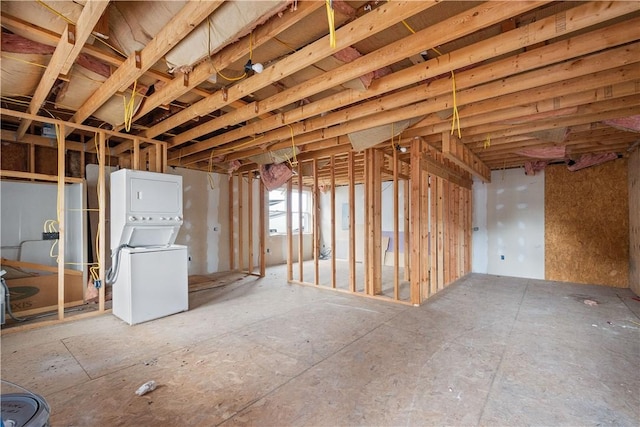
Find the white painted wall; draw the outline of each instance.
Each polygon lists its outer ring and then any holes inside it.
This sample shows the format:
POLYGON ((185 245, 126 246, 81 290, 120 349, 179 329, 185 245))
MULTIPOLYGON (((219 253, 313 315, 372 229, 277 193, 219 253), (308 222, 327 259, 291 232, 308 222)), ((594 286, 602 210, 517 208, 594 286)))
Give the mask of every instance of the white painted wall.
POLYGON ((228 194, 229 188, 227 175, 211 174, 213 181, 213 187, 210 186, 207 173, 183 168, 169 168, 168 173, 183 176, 183 207, 184 221, 175 243, 188 246, 189 260, 188 275, 207 274, 222 271, 228 271, 230 267, 228 217, 228 194))
POLYGON ((526 176, 523 169, 509 169, 502 171, 492 171, 491 184, 474 183, 473 195, 474 205, 473 211, 474 215, 473 225, 480 230, 473 232, 473 272, 528 278, 544 279, 544 173, 540 173, 535 176, 526 176), (486 211, 486 217, 482 214, 486 211))

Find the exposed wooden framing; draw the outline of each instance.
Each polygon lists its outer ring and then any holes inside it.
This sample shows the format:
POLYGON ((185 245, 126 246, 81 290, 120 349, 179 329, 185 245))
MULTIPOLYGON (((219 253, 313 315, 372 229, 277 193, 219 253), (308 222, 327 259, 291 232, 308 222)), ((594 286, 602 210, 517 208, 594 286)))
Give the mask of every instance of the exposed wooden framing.
POLYGON ((394 300, 400 300, 399 291, 400 284, 399 281, 399 175, 398 152, 394 147, 393 152, 393 191, 394 195, 393 204, 393 245, 394 261, 393 265, 394 271, 393 285, 394 293, 394 300))
POLYGON ((445 157, 473 175, 474 175, 483 180, 483 182, 487 183, 491 181, 490 170, 485 164, 454 135, 446 131, 442 133, 442 152, 445 157))
POLYGON ((253 207, 254 191, 254 177, 252 173, 248 172, 247 175, 247 188, 248 186, 247 195, 248 200, 247 203, 247 216, 248 220, 247 223, 248 245, 248 270, 249 274, 253 274, 254 270, 254 229, 253 225, 254 221, 254 211, 253 207))
MULTIPOLYGON (((506 77, 512 74, 538 68, 542 57, 551 62, 556 62, 596 51, 613 43, 620 44, 633 40, 631 28, 633 24, 639 25, 640 17, 637 21, 627 22, 614 26, 615 32, 607 31, 598 32, 602 37, 595 37, 590 34, 576 37, 561 43, 562 47, 554 45, 538 49, 534 52, 528 52, 484 66, 475 67, 473 71, 457 73, 456 80, 459 91, 464 88, 470 88, 480 83, 490 81, 502 76, 506 77)), ((511 76, 505 81, 497 81, 482 91, 474 88, 459 92, 459 106, 501 94, 516 92, 524 89, 523 84, 532 88, 541 83, 528 74, 511 76)), ((436 80, 423 90, 414 88, 384 98, 385 106, 403 105, 440 94, 450 94, 450 83, 445 80, 436 80), (407 98, 401 102, 390 102, 400 96, 407 98)), ((343 109, 338 117, 332 113, 322 118, 322 122, 316 125, 313 118, 305 123, 306 132, 335 123, 341 123, 358 117, 359 111, 363 111, 365 106, 343 109)), ((568 77, 557 73, 562 68, 566 68, 566 72, 581 74, 594 72, 585 68, 585 64, 581 63, 578 67, 574 64, 553 66, 552 69, 540 70, 534 72, 544 78, 554 81, 559 81, 568 77)), ((451 101, 450 96, 443 96, 418 105, 424 105, 423 114, 449 108, 451 101), (437 99, 437 105, 433 102, 437 99)), ((630 52, 618 52, 605 52, 600 55, 614 55, 617 63, 629 62, 628 56, 630 52)), ((360 129, 356 122, 347 127, 342 126, 332 132, 348 132, 360 129)), ((593 71, 607 59, 598 59, 594 56, 593 71)), ((302 133, 303 126, 294 124, 292 127, 296 135, 302 133)), ((326 130, 321 134, 326 138, 334 135, 334 133, 328 134, 326 130)), ((408 118, 406 113, 390 119, 408 118)), ((315 111, 305 105, 304 112, 315 111)), ((513 97, 506 97, 507 102, 513 103, 513 97)), ((410 116, 415 116, 419 112, 412 110, 410 116)), ((476 55, 476 51, 470 50, 468 55, 476 55)), ((299 138, 297 143, 309 143, 299 138)), ((371 104, 374 109, 380 102, 371 104)), ((387 113, 383 113, 379 119, 383 119, 387 113)), ((438 58, 438 62, 443 62, 444 58, 438 58)), ((388 84, 385 79, 385 84, 379 85, 384 87, 388 84)), ((380 121, 376 116, 373 121, 380 121)), ((278 143, 273 148, 280 148, 278 143)), ((612 68, 616 64, 611 62, 612 68)), ((291 132, 287 127, 286 132, 291 132)))
POLYGON ((429 174, 428 180, 429 186, 428 190, 429 198, 429 251, 428 255, 429 263, 429 296, 433 295, 438 291, 437 284, 438 253, 437 238, 438 234, 437 209, 438 204, 437 191, 437 179, 436 175, 429 174))
POLYGON ((371 181, 373 180, 371 168, 372 168, 371 149, 364 150, 364 173, 363 177, 364 201, 364 216, 365 220, 363 238, 364 257, 363 261, 364 267, 364 294, 373 295, 371 287, 371 279, 372 251, 371 249, 373 245, 371 236, 372 224, 372 200, 371 181))
POLYGON ((118 91, 124 91, 157 62, 183 38, 198 26, 200 22, 206 18, 221 5, 223 1, 212 1, 193 1, 185 3, 184 7, 171 19, 141 51, 132 53, 99 88, 91 96, 83 105, 78 108, 74 115, 69 121, 75 123, 81 123, 85 120, 99 108, 118 91))
POLYGON ((421 182, 420 195, 420 235, 415 237, 420 239, 421 262, 420 271, 420 304, 429 297, 429 282, 430 266, 428 253, 429 235, 429 218, 428 214, 429 204, 429 177, 428 172, 420 168, 420 178, 421 182))
POLYGON ((382 230, 382 181, 380 171, 383 160, 383 152, 374 148, 372 151, 373 169, 373 179, 372 185, 373 195, 372 199, 373 203, 371 207, 373 210, 372 214, 373 218, 373 231, 372 236, 373 242, 372 288, 373 294, 382 294, 382 238, 381 234, 382 230))
MULTIPOLYGON (((35 173, 15 171, 5 170, 0 170, 0 177, 35 180, 40 181, 57 182, 59 178, 55 175, 51 175, 35 173)), ((64 183, 84 183, 84 178, 64 177, 64 183)))
POLYGON ((445 239, 444 235, 445 213, 444 179, 436 176, 436 190, 435 194, 436 198, 436 228, 437 240, 436 251, 437 249, 436 258, 437 262, 436 266, 437 284, 437 292, 444 288, 445 279, 444 275, 445 263, 444 257, 445 249, 445 239))
MULTIPOLYGON (((515 14, 522 13, 547 2, 491 2, 465 12, 444 22, 417 32, 366 55, 297 86, 288 89, 260 102, 260 111, 269 111, 286 106, 296 100, 308 97, 354 78, 401 60, 414 53, 419 53, 424 50, 424 40, 428 39, 435 46, 473 32, 474 25, 486 25, 499 22, 515 14), (465 25, 454 25, 463 21, 465 25)), ((372 14, 368 14, 344 26, 337 31, 338 44, 345 38, 349 46, 358 41, 364 29, 368 36, 406 18, 400 8, 386 17, 386 21, 367 24, 365 20, 373 18, 372 14)), ((188 141, 226 126, 248 120, 255 115, 254 107, 250 105, 190 130, 173 139, 172 144, 188 141)), ((306 64, 310 57, 306 49, 311 49, 315 52, 323 52, 326 37, 310 45, 270 67, 273 71, 267 74, 266 70, 260 76, 275 74, 282 76, 290 74, 306 64), (289 64, 289 60, 295 60, 295 64, 289 64), (284 69, 280 71, 280 63, 284 69)), ((217 146, 208 139, 191 145, 185 149, 185 154, 191 154, 217 146)), ((186 109, 164 122, 174 119, 172 123, 164 125, 162 131, 170 130, 190 117, 186 109), (175 117, 184 113, 184 117, 175 117)), ((202 101, 189 108, 198 111, 210 111, 220 108, 225 104, 206 105, 202 101)), ((244 83, 253 83, 254 90, 263 87, 254 76, 231 88, 239 87, 244 83)), ((409 16, 434 5, 426 2, 406 2, 415 6, 420 5, 420 10, 416 9, 409 16)), ((389 2, 374 11, 381 14, 383 9, 393 4, 401 8, 407 6, 389 2)), ((324 56, 316 53, 314 63, 324 56)), ((146 132, 145 136, 154 136, 158 134, 146 132)))
POLYGON ((298 168, 297 172, 298 174, 298 256, 299 278, 300 282, 304 282, 304 245, 303 222, 302 202, 303 182, 302 164, 300 161, 297 166, 298 168))
POLYGON ((235 249, 235 232, 234 221, 235 223, 234 207, 235 201, 234 196, 234 192, 235 192, 233 175, 230 175, 228 181, 228 208, 229 212, 228 216, 229 238, 229 249, 230 267, 230 271, 235 271, 236 269, 235 256, 236 258, 235 249))
POLYGON ((58 267, 58 320, 64 319, 64 296, 65 285, 64 281, 65 259, 65 232, 66 228, 65 213, 65 182, 64 178, 66 174, 65 143, 65 126, 60 124, 57 130, 58 140, 57 160, 58 164, 57 201, 57 216, 59 237, 58 244, 58 255, 57 259, 58 267))
POLYGON ((319 219, 320 214, 319 201, 318 174, 318 168, 317 159, 312 159, 313 181, 313 210, 312 219, 313 247, 314 269, 314 284, 319 285, 320 276, 319 263, 319 241, 320 237, 319 228, 320 224, 319 219))
POLYGON ((237 173, 238 187, 238 267, 240 271, 244 271, 244 211, 243 207, 244 203, 243 186, 244 186, 243 179, 243 173, 237 173))
MULTIPOLYGON (((109 3, 108 1, 92 0, 86 2, 78 19, 76 25, 68 24, 58 42, 57 46, 31 99, 27 112, 37 114, 49 94, 59 75, 68 73, 87 40, 91 35, 93 29, 105 10, 109 3)), ((24 136, 27 129, 31 123, 31 119, 24 119, 21 123, 17 131, 17 139, 20 140, 24 136)))
POLYGON ((336 287, 336 221, 335 178, 334 167, 335 169, 335 158, 332 154, 330 161, 331 173, 330 187, 331 204, 331 287, 335 289, 336 287))
POLYGON ((410 150, 411 158, 411 178, 410 223, 410 235, 405 235, 405 239, 409 238, 411 248, 410 277, 410 287, 411 303, 415 305, 419 305, 421 301, 420 288, 420 273, 423 260, 420 244, 420 233, 421 211, 420 204, 422 187, 421 173, 422 167, 421 161, 422 155, 422 144, 421 140, 417 139, 412 141, 410 150))
POLYGON ((136 115, 136 118, 140 118, 158 106, 165 104, 183 95, 193 88, 207 80, 211 75, 215 75, 217 70, 224 70, 232 63, 245 57, 249 52, 250 42, 254 49, 287 29, 323 5, 322 3, 311 1, 303 1, 298 4, 295 12, 287 13, 279 17, 275 17, 257 28, 251 33, 240 40, 224 48, 208 60, 196 65, 189 75, 188 85, 184 85, 179 78, 171 81, 163 88, 146 99, 144 104, 136 115))
MULTIPOLYGON (((222 108, 231 102, 271 84, 273 76, 285 77, 292 74, 332 54, 335 50, 329 45, 329 34, 268 67, 264 72, 247 78, 228 89, 225 97, 221 90, 215 93, 147 130, 144 134, 149 137, 156 136, 200 115, 222 108)), ((438 3, 431 0, 422 2, 393 2, 385 3, 375 10, 336 30, 336 49, 340 50, 368 37, 372 34, 383 30, 411 16, 438 3)), ((173 147, 231 124, 246 120, 255 116, 255 102, 182 133, 171 140, 173 147)), ((294 99, 301 99, 321 91, 320 86, 322 82, 314 78, 299 86, 291 88, 260 102, 260 111, 264 112, 279 108, 292 102, 293 90, 297 91, 294 99)), ((333 78, 336 82, 329 86, 348 81, 376 68, 363 70, 363 61, 356 60, 341 67, 341 72, 332 71, 333 78), (346 66, 351 72, 347 78, 345 70, 346 66)), ((190 150, 195 144, 188 147, 188 154, 195 152, 190 150)), ((389 59, 389 63, 396 62, 389 59)), ((206 145, 203 149, 210 148, 206 145)))
POLYGON ((287 181, 286 213, 287 231, 287 281, 290 282, 293 280, 293 251, 292 218, 292 193, 293 187, 292 183, 293 179, 292 178, 287 181))
POLYGON ((349 182, 349 290, 352 292, 356 292, 356 244, 355 215, 355 185, 354 160, 355 154, 351 151, 349 151, 348 156, 349 182))
POLYGON ((266 218, 269 212, 267 208, 268 204, 267 202, 268 194, 265 190, 264 184, 258 179, 259 191, 259 200, 260 208, 259 206, 260 215, 259 220, 260 252, 259 250, 260 258, 259 275, 263 278, 266 274, 266 237, 267 235, 266 218))
POLYGON ((403 256, 404 262, 404 281, 410 281, 410 265, 411 253, 409 236, 410 232, 410 179, 403 179, 404 191, 403 205, 404 219, 404 224, 403 228, 404 244, 403 256))
POLYGON ((131 165, 132 169, 136 170, 140 170, 140 157, 141 159, 140 152, 140 141, 138 138, 134 138, 133 141, 133 145, 132 158, 131 165))
POLYGON ((107 254, 106 241, 107 230, 106 223, 106 175, 105 171, 106 149, 106 135, 103 131, 98 133, 98 162, 99 166, 98 175, 98 196, 99 216, 97 233, 100 238, 98 238, 98 262, 100 267, 98 271, 98 275, 102 285, 98 291, 99 312, 105 311, 106 269, 107 254))

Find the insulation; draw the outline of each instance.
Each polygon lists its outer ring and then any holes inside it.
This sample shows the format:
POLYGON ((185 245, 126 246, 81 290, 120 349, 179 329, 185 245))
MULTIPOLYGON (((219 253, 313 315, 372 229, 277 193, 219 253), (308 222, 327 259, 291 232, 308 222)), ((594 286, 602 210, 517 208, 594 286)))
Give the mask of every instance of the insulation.
POLYGON ((17 96, 28 96, 33 94, 38 85, 45 70, 46 69, 35 64, 46 65, 50 59, 50 55, 12 53, 4 54, 2 56, 1 67, 2 79, 1 92, 2 96, 12 97, 17 96))
POLYGON ((618 158, 618 154, 610 152, 608 153, 603 153, 585 154, 581 156, 576 160, 570 161, 567 167, 569 171, 577 171, 589 167, 601 164, 618 158))
POLYGON ((248 157, 249 159, 259 165, 273 164, 277 164, 290 161, 296 155, 300 154, 300 149, 297 147, 295 147, 295 155, 293 147, 291 148, 285 148, 277 150, 264 152, 266 153, 248 157))
MULTIPOLYGON (((76 64, 72 69, 69 81, 65 86, 64 90, 59 93, 56 98, 56 108, 60 108, 76 110, 87 101, 90 97, 107 78, 100 74, 94 72, 76 64)), ((124 106, 123 95, 129 100, 132 92, 131 90, 127 90, 124 94, 113 96, 102 106, 91 115, 115 127, 124 123, 124 106)), ((138 109, 146 92, 148 88, 138 83, 137 88, 138 95, 136 96, 135 105, 135 110, 138 109)))
POLYGON ((536 158, 553 160, 554 159, 564 159, 566 155, 566 146, 553 146, 551 147, 545 147, 529 148, 521 149, 515 152, 517 154, 523 156, 536 158))
POLYGON ((569 134, 569 128, 565 127, 561 127, 559 128, 546 130, 533 132, 528 134, 528 135, 539 139, 556 143, 561 143, 565 142, 569 134))
POLYGON ((548 161, 540 160, 542 161, 527 161, 524 163, 525 173, 528 176, 534 176, 536 173, 541 171, 545 169, 548 164, 548 161))
MULTIPOLYGON (((189 34, 166 55, 167 66, 171 69, 194 65, 229 44, 248 34, 258 25, 265 22, 270 17, 285 9, 290 1, 281 0, 275 1, 240 1, 226 2, 211 15, 208 20, 203 21, 196 29, 189 34)), ((146 6, 147 2, 139 2, 146 6)))
POLYGON ((614 119, 603 121, 604 124, 608 125, 621 130, 640 133, 640 115, 636 115, 623 118, 614 119))
MULTIPOLYGON (((41 27, 58 34, 62 33, 66 27, 67 23, 64 19, 51 11, 37 1, 6 1, 4 0, 0 2, 2 13, 10 15, 41 27)), ((56 1, 44 0, 43 2, 73 22, 77 22, 83 8, 83 5, 70 1, 56 1)), ((26 29, 18 28, 3 23, 3 27, 6 27, 14 33, 30 39, 47 45, 56 46, 57 42, 51 40, 47 37, 40 36, 26 29)))
POLYGON ((348 134, 349 139, 354 150, 361 151, 374 146, 389 139, 393 136, 397 136, 410 126, 420 121, 424 117, 418 117, 410 119, 374 127, 364 130, 355 132, 348 134))
POLYGON ((629 249, 629 211, 627 191, 627 162, 624 158, 595 167, 586 169, 578 173, 572 173, 562 165, 549 165, 545 171, 545 280, 551 280, 622 287, 628 287, 629 249))
POLYGON ((278 188, 288 181, 293 174, 290 168, 284 163, 276 164, 260 165, 260 173, 262 181, 267 189, 267 190, 271 191, 278 188))

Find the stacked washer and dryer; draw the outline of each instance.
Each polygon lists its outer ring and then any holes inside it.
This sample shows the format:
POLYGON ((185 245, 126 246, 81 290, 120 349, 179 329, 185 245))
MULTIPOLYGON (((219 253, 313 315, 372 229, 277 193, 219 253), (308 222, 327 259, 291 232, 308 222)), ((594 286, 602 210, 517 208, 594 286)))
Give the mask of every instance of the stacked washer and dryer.
POLYGON ((111 173, 111 185, 110 210, 112 266, 107 275, 107 282, 112 282, 112 313, 131 325, 163 317, 188 310, 188 258, 186 246, 174 244, 183 221, 182 176, 124 169, 111 173))

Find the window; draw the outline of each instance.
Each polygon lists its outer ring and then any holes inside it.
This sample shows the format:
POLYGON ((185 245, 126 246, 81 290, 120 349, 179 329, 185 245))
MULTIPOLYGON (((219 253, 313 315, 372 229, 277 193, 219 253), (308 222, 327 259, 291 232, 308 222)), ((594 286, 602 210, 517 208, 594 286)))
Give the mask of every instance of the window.
MULTIPOLYGON (((286 200, 287 194, 286 189, 278 189, 269 192, 269 230, 270 234, 286 234, 287 230, 286 207, 286 200)), ((305 190, 300 194, 295 188, 291 193, 292 201, 291 207, 292 209, 292 228, 293 232, 297 233, 300 226, 299 203, 301 197, 302 205, 302 230, 306 233, 311 232, 312 197, 310 192, 305 190)))

